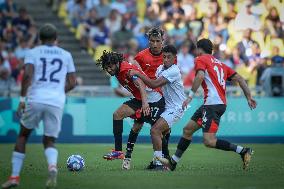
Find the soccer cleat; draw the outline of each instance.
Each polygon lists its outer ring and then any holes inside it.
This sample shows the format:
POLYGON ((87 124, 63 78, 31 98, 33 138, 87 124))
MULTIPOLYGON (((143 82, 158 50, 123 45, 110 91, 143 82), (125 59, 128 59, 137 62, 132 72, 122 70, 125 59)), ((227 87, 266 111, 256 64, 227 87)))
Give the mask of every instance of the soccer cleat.
POLYGON ((120 159, 124 159, 124 153, 122 151, 118 151, 112 150, 111 152, 103 156, 104 159, 109 160, 120 159))
POLYGON ((10 176, 8 180, 9 181, 5 181, 7 182, 3 183, 1 187, 3 188, 1 189, 6 189, 16 187, 20 184, 19 183, 20 177, 18 176, 10 176))
POLYGON ((243 168, 244 170, 247 169, 248 166, 251 159, 251 157, 254 152, 251 148, 244 148, 240 154, 243 162, 243 168))
POLYGON ((170 157, 165 158, 161 157, 163 158, 157 158, 163 165, 167 167, 172 171, 174 171, 176 168, 177 163, 170 157))
POLYGON ((129 170, 131 166, 131 158, 124 158, 123 161, 122 165, 122 169, 127 170, 129 170))
POLYGON ((156 166, 152 160, 150 163, 146 168, 148 170, 154 169, 156 166))
POLYGON ((57 182, 57 170, 55 169, 53 169, 49 171, 48 180, 47 178, 46 185, 46 189, 52 189, 56 188, 57 182))

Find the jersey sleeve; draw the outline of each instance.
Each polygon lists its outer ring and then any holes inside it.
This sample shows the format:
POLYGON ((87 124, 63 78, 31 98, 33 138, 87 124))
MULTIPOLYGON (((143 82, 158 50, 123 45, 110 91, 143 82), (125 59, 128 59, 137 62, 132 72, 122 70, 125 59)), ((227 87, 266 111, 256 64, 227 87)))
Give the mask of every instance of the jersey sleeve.
POLYGON ((68 57, 67 74, 68 73, 70 73, 75 72, 75 68, 73 59, 70 53, 68 57))
POLYGON ((166 79, 171 83, 179 79, 179 75, 180 73, 178 68, 177 67, 176 65, 175 67, 171 69, 167 69, 163 71, 162 72, 160 76, 162 76, 166 79))
POLYGON ((197 57, 195 60, 195 70, 196 72, 200 70, 201 70, 205 71, 206 69, 206 62, 205 64, 204 59, 203 61, 201 57, 197 57))
POLYGON ((136 60, 138 64, 141 65, 142 59, 142 57, 139 52, 134 58, 135 62, 136 60))
POLYGON ((25 56, 24 60, 24 64, 33 64, 34 65, 36 61, 35 60, 34 54, 36 53, 33 53, 33 50, 28 50, 26 55, 25 56))
POLYGON ((228 66, 224 64, 223 65, 226 71, 227 75, 227 79, 225 80, 231 81, 232 77, 237 74, 237 72, 233 70, 233 69, 228 66))

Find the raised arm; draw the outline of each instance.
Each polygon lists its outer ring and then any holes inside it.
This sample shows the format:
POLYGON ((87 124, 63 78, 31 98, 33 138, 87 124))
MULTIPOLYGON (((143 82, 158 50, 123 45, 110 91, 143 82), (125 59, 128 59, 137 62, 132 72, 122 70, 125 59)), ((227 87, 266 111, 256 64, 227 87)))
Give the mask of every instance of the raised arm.
POLYGON ((251 109, 255 109, 257 105, 257 102, 252 98, 251 93, 246 82, 243 77, 238 74, 236 74, 230 79, 235 82, 238 82, 242 90, 243 91, 246 98, 249 106, 251 109))

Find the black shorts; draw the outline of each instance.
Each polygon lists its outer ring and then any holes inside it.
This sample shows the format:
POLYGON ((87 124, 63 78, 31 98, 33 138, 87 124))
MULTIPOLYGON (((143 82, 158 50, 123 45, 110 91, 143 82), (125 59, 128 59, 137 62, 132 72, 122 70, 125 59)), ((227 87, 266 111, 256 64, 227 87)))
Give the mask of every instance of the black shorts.
POLYGON ((136 112, 135 115, 131 116, 135 121, 141 123, 145 122, 150 124, 152 125, 159 119, 161 114, 165 111, 165 101, 163 97, 157 102, 151 103, 149 103, 149 104, 151 111, 151 112, 149 116, 144 116, 142 112, 141 111, 142 105, 142 101, 134 98, 127 101, 123 103, 123 104, 127 105, 136 112))
POLYGON ((219 124, 221 117, 224 113, 226 110, 226 105, 222 104, 217 104, 219 105, 203 105, 196 110, 196 111, 191 118, 191 120, 195 121, 198 125, 202 127, 203 132, 214 133, 216 133, 218 129, 219 124))

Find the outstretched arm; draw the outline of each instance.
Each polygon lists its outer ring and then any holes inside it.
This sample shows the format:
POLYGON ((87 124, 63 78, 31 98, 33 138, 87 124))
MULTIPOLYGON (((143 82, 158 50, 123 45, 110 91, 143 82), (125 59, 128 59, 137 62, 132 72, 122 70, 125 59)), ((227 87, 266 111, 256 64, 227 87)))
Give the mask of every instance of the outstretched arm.
POLYGON ((133 70, 132 69, 129 73, 130 76, 136 75, 137 76, 149 87, 153 88, 157 88, 162 86, 166 84, 169 81, 163 77, 160 77, 155 80, 150 79, 150 78, 145 75, 140 73, 140 72, 133 70))
POLYGON ((238 82, 238 83, 240 86, 245 95, 248 102, 248 104, 251 109, 255 109, 257 105, 257 102, 252 98, 251 93, 246 82, 243 77, 238 74, 235 74, 232 78, 231 77, 232 81, 238 82))
POLYGON ((196 92, 202 83, 204 79, 204 71, 200 70, 199 71, 198 70, 194 79, 192 87, 189 93, 188 97, 184 102, 182 108, 185 109, 187 108, 187 106, 191 101, 193 97, 193 96, 196 92))

